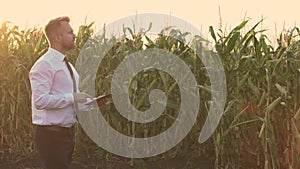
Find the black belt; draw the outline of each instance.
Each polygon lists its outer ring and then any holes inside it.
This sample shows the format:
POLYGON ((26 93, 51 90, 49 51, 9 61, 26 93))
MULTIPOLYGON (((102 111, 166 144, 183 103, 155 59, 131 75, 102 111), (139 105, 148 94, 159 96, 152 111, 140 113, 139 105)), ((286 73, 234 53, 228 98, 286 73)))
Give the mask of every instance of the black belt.
POLYGON ((74 130, 74 126, 70 127, 64 127, 56 125, 36 125, 36 127, 51 131, 62 132, 73 132, 74 130))

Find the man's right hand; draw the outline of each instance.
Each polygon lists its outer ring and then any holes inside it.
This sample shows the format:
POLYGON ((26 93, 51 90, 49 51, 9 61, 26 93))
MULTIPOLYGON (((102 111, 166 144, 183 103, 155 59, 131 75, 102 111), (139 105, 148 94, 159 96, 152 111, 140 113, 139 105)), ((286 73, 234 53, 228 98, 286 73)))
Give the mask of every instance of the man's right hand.
POLYGON ((81 93, 73 93, 74 99, 75 102, 79 103, 83 103, 87 101, 87 98, 94 99, 92 97, 87 94, 83 92, 79 92, 81 93))

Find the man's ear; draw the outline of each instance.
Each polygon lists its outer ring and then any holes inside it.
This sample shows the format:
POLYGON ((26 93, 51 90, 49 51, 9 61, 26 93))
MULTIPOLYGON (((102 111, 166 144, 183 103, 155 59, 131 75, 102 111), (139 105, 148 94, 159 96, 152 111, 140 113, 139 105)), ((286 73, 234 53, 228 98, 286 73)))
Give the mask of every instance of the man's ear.
POLYGON ((62 37, 59 33, 55 35, 54 34, 54 38, 56 42, 60 42, 62 38, 62 37))

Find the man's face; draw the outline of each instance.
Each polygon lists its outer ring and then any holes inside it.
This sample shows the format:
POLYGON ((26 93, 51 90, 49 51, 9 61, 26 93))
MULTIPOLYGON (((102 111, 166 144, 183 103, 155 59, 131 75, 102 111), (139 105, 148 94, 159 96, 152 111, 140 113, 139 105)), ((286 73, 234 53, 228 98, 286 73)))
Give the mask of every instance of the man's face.
POLYGON ((76 36, 75 35, 73 32, 73 30, 68 22, 62 21, 60 27, 59 31, 60 37, 60 43, 62 48, 66 51, 68 51, 75 48, 75 40, 76 36))

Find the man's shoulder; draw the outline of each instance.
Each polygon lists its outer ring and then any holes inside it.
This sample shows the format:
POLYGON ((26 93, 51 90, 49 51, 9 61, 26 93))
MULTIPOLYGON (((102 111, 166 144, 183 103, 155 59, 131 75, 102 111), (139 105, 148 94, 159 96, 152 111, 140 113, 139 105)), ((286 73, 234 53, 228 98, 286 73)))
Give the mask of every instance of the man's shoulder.
POLYGON ((43 67, 47 66, 48 67, 52 67, 56 65, 57 65, 58 60, 55 57, 55 55, 49 51, 48 51, 40 57, 34 64, 31 69, 32 70, 38 67, 43 67))
POLYGON ((56 58, 54 53, 49 50, 39 58, 39 61, 53 62, 53 59, 55 62, 55 58, 56 58))
POLYGON ((36 63, 43 62, 47 62, 47 63, 56 65, 58 61, 59 62, 60 62, 59 57, 58 59, 55 55, 55 53, 54 53, 49 50, 39 58, 36 62, 36 63))

